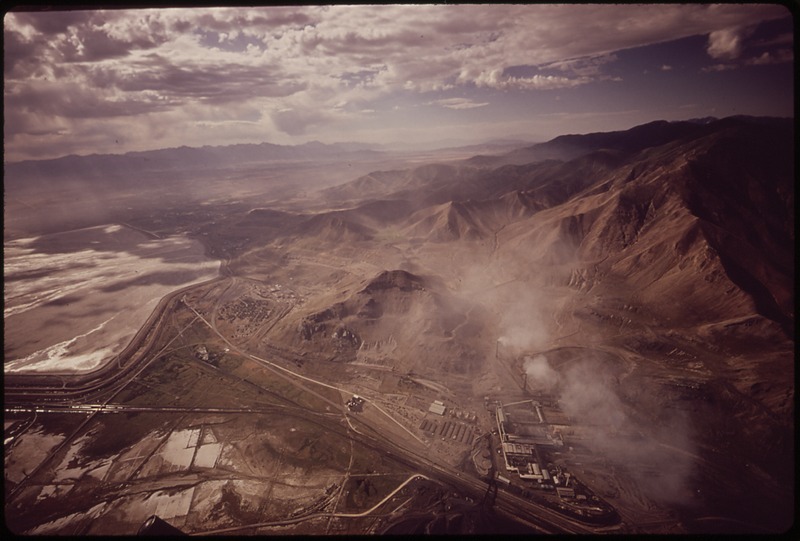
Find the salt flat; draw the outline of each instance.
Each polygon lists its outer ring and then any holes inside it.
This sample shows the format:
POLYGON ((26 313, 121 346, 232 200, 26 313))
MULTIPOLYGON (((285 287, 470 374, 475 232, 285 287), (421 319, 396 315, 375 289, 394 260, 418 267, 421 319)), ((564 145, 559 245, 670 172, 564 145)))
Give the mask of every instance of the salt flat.
POLYGON ((206 258, 201 243, 179 235, 155 240, 143 233, 115 224, 99 226, 38 237, 11 240, 4 243, 4 373, 37 372, 78 372, 96 369, 124 348, 152 312, 160 299, 170 292, 185 286, 212 278, 219 272, 219 261, 206 258))

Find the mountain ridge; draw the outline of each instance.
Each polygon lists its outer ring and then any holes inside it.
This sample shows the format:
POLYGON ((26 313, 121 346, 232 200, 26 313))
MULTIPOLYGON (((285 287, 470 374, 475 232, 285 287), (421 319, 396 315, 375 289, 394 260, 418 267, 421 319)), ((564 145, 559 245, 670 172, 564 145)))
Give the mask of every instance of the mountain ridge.
MULTIPOLYGON (((486 242, 494 238, 501 254, 510 246, 531 246, 531 257, 541 253, 540 263, 558 266, 573 258, 586 262, 603 260, 594 274, 623 274, 639 286, 652 304, 666 291, 684 291, 683 303, 714 320, 758 314, 776 323, 788 338, 793 324, 793 216, 792 123, 787 119, 731 117, 724 119, 674 123, 658 121, 624 131, 553 139, 586 150, 568 161, 548 160, 521 165, 507 164, 492 168, 455 164, 430 164, 407 170, 374 173, 366 177, 381 181, 363 196, 404 202, 409 216, 397 226, 409 238, 437 243, 460 242, 486 242)), ((344 192, 366 181, 362 178, 348 185, 327 189, 327 193, 344 192)))

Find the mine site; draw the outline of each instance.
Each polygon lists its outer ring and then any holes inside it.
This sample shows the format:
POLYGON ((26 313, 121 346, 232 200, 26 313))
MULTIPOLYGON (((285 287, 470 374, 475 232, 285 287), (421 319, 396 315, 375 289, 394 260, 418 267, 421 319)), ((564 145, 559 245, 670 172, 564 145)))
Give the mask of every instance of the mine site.
MULTIPOLYGON (((743 89, 741 110, 723 115, 647 111, 648 120, 576 126, 558 124, 550 136, 494 137, 398 143, 410 123, 394 126, 398 109, 437 108, 429 126, 490 126, 479 114, 501 115, 500 101, 561 91, 566 101, 583 87, 640 84, 632 72, 613 72, 655 57, 652 77, 679 77, 678 57, 733 93, 738 71, 757 70, 779 90, 791 63, 781 60, 791 17, 780 6, 728 6, 726 27, 709 26, 702 6, 674 6, 673 18, 692 28, 666 42, 655 38, 575 51, 524 66, 509 41, 535 23, 529 14, 550 18, 556 37, 568 6, 502 6, 491 16, 480 6, 306 6, 203 11, 205 19, 186 10, 66 11, 57 25, 53 13, 18 11, 6 17, 6 113, 19 110, 20 132, 6 130, 4 236, 4 520, 16 535, 216 535, 782 534, 794 528, 794 123, 791 112, 758 109, 743 89), (48 152, 30 142, 51 138, 28 117, 42 104, 25 101, 24 90, 46 93, 34 67, 112 82, 119 95, 88 113, 71 99, 47 129, 74 131, 72 142, 52 138, 48 152), (339 73, 338 102, 329 102, 305 66, 351 47, 396 47, 405 45, 439 55, 401 86, 404 98, 369 94, 384 78, 410 68, 411 59, 381 50, 388 66, 339 73), (262 81, 275 131, 301 138, 283 144, 223 139, 249 122, 253 69, 278 45, 288 47, 274 78, 262 81), (113 134, 119 117, 164 142, 147 151, 121 135, 113 148, 82 138, 81 113, 113 134), (180 133, 182 144, 170 144, 171 124, 154 131, 141 110, 197 115, 200 105, 210 112, 192 127, 220 121, 213 138, 201 128, 180 133), (503 45, 504 70, 483 73, 468 84, 444 67, 503 45), (178 43, 228 74, 218 88, 173 46, 178 43), (362 120, 385 110, 390 139, 364 136, 362 120), (312 135, 354 116, 362 119, 323 144, 312 135), (74 47, 92 27, 108 40, 74 47), (128 39, 126 53, 91 49, 128 39), (366 21, 380 21, 384 34, 360 33, 366 21), (313 117, 311 96, 334 111, 313 117), (218 102, 243 116, 223 122, 218 102), (736 51, 721 50, 731 34, 740 38, 736 51), (419 27, 437 46, 415 41, 419 27), (571 86, 561 80, 571 73, 583 79, 571 86), (228 92, 242 102, 219 101, 228 92)), ((585 19, 600 25, 615 18, 614 6, 601 6, 585 19)))

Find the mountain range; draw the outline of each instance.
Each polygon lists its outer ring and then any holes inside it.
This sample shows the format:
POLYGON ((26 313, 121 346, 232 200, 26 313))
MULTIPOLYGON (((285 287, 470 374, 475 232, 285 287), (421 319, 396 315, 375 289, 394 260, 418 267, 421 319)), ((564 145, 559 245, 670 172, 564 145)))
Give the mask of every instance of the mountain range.
POLYGON ((266 144, 178 149, 5 164, 7 238, 32 237, 41 233, 22 218, 36 210, 48 217, 47 231, 119 223, 159 236, 189 235, 203 242, 208 256, 223 260, 219 292, 207 297, 214 306, 265 306, 262 314, 236 332, 239 319, 217 323, 246 342, 247 351, 263 358, 282 357, 309 374, 351 375, 379 395, 391 378, 432 391, 425 400, 525 396, 521 377, 529 358, 548 357, 565 387, 553 390, 566 409, 577 396, 589 402, 569 413, 575 445, 609 450, 601 469, 614 478, 636 477, 636 491, 603 496, 650 512, 655 501, 673 508, 705 501, 699 519, 725 516, 778 530, 792 521, 794 415, 794 124, 793 119, 737 116, 676 122, 658 121, 620 131, 563 135, 539 144, 505 141, 455 152, 428 152, 397 159, 376 146, 310 144, 292 148, 266 144), (591 400, 607 398, 600 412, 591 400), (21 216, 10 229, 8 216, 21 216))
POLYGON ((499 256, 522 247, 555 265, 566 250, 584 289, 604 280, 624 280, 632 296, 667 313, 671 302, 679 302, 682 317, 723 327, 767 320, 791 336, 794 319, 794 222, 793 121, 786 119, 734 117, 704 122, 654 122, 625 131, 566 136, 487 159, 471 159, 454 163, 424 165, 409 169, 375 172, 322 192, 323 199, 350 208, 313 216, 295 226, 292 234, 322 235, 321 224, 326 223, 324 235, 331 239, 368 240, 387 223, 411 240, 441 242, 495 239, 499 256))
MULTIPOLYGON (((317 192, 319 204, 337 209, 312 213, 290 213, 261 209, 235 220, 250 228, 267 227, 253 242, 266 242, 271 238, 294 239, 310 246, 319 240, 330 243, 368 241, 388 226, 397 235, 416 243, 493 242, 498 258, 524 247, 535 260, 560 263, 567 251, 574 267, 566 274, 587 288, 604 280, 623 279, 637 299, 668 311, 666 299, 677 299, 696 319, 714 325, 763 318, 791 334, 794 322, 794 167, 793 121, 789 119, 738 116, 721 119, 707 118, 676 122, 656 121, 623 131, 562 135, 549 141, 496 154, 375 172, 317 192)), ((37 181, 67 178, 96 183, 99 191, 107 190, 107 179, 135 174, 141 183, 149 171, 160 185, 167 182, 161 173, 213 170, 235 167, 258 168, 259 163, 284 160, 354 161, 378 155, 377 147, 357 143, 325 144, 314 142, 293 147, 267 143, 195 148, 184 147, 119 155, 67 156, 59 159, 10 163, 5 166, 7 191, 35 186, 37 181)), ((497 141, 495 149, 514 142, 497 141)))
POLYGON ((278 145, 269 143, 229 145, 225 146, 183 147, 147 151, 84 156, 72 155, 46 160, 29 160, 5 164, 6 177, 17 182, 43 178, 76 177, 87 178, 109 178, 132 172, 141 173, 233 168, 278 161, 299 161, 328 160, 335 161, 365 159, 381 154, 377 147, 358 143, 345 143, 325 144, 315 141, 299 145, 278 145))

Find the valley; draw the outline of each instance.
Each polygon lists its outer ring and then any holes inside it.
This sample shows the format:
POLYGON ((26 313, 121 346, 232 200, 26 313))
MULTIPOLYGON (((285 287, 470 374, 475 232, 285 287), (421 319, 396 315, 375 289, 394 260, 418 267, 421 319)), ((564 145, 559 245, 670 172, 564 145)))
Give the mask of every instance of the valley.
MULTIPOLYGON (((473 149, 377 156, 363 153, 274 164, 274 182, 267 182, 255 164, 235 179, 229 164, 201 175, 154 173, 152 184, 120 173, 119 186, 91 213, 77 205, 71 216, 13 216, 5 233, 6 250, 34 237, 40 244, 73 226, 122 229, 128 235, 201 243, 205 256, 191 260, 196 284, 179 283, 159 293, 160 302, 130 341, 116 346, 116 361, 81 372, 64 366, 36 371, 15 364, 13 342, 30 328, 6 316, 5 397, 6 519, 13 532, 33 534, 133 534, 152 513, 188 534, 506 533, 777 533, 789 528, 794 514, 794 177, 792 124, 789 120, 732 117, 704 122, 655 122, 625 131, 569 136, 490 155, 475 155, 473 149), (500 411, 507 413, 537 465, 570 486, 509 468, 500 411)), ((31 202, 35 189, 11 184, 6 215, 31 202)), ((48 301, 73 312, 97 297, 86 291, 73 306, 57 294, 48 301)), ((74 255, 94 248, 76 240, 74 255)), ((137 295, 124 283, 115 294, 137 295)))

